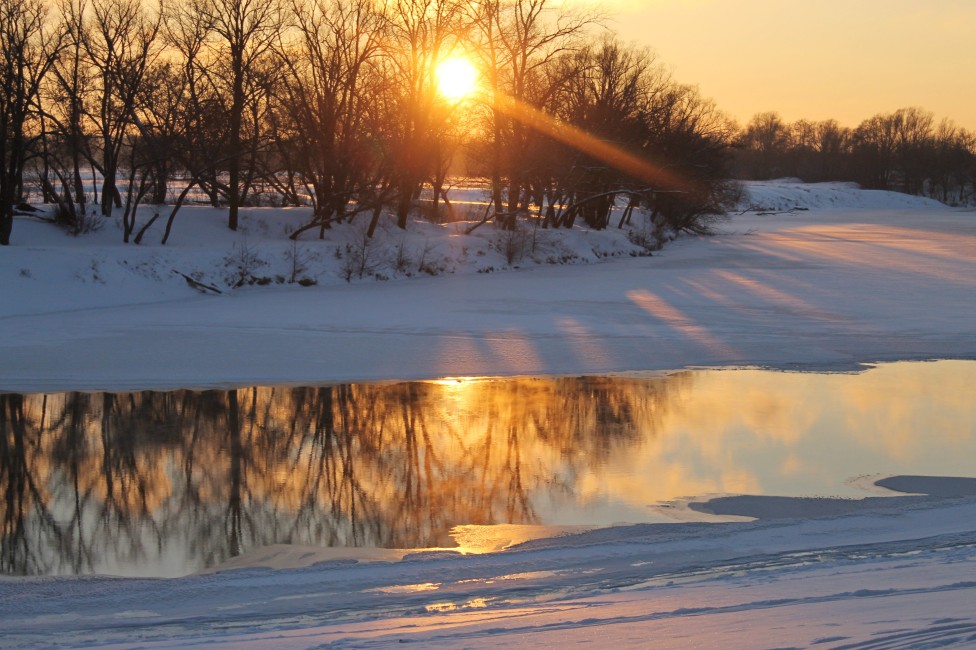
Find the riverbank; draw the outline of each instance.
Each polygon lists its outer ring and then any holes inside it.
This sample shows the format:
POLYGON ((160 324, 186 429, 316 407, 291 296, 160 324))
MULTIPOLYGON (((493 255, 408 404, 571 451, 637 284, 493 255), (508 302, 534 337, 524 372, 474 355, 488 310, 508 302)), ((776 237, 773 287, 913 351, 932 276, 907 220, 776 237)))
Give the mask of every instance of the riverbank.
MULTIPOLYGON (((275 280, 288 260, 280 213, 249 214, 247 238, 220 230, 220 213, 200 211, 168 248, 123 246, 108 229, 75 240, 43 223, 17 223, 17 245, 4 250, 0 288, 0 390, 24 392, 300 384, 469 376, 626 373, 694 367, 759 366, 791 370, 852 369, 872 360, 976 359, 976 213, 853 188, 770 184, 755 189, 766 198, 717 227, 714 237, 682 237, 654 255, 631 257, 625 233, 577 231, 567 237, 568 262, 479 267, 483 258, 505 260, 496 238, 478 245, 454 232, 416 224, 402 244, 414 263, 440 249, 439 259, 470 260, 451 271, 345 282, 344 260, 356 240, 352 227, 313 249, 325 269, 309 287, 275 280), (200 293, 180 273, 210 286, 250 258, 255 247, 261 260, 278 259, 270 285, 200 293)), ((938 498, 910 497, 843 512, 802 512, 801 503, 742 497, 703 506, 761 519, 754 522, 618 526, 530 542, 502 552, 473 556, 444 551, 406 554, 398 561, 365 563, 341 557, 299 568, 246 567, 169 580, 101 577, 0 579, 0 647, 383 647, 413 642, 429 647, 539 647, 588 643, 609 647, 865 647, 965 646, 976 642, 976 501, 969 493, 971 476, 962 481, 898 478, 898 491, 948 490, 938 498), (763 520, 774 508, 785 517, 763 520)))

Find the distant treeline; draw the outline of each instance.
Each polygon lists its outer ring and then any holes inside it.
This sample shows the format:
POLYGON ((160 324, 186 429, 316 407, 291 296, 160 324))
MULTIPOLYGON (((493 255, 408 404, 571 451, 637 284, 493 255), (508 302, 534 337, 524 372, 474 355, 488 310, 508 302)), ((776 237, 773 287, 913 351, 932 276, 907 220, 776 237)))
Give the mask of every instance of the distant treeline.
POLYGON ((887 189, 932 197, 949 204, 968 204, 976 200, 976 134, 956 126, 948 118, 937 122, 933 114, 920 108, 912 107, 870 117, 855 128, 842 127, 834 120, 815 122, 804 120, 788 123, 772 112, 757 114, 739 135, 733 171, 738 178, 760 180, 782 177, 796 177, 808 182, 829 181, 854 181, 869 189, 887 189))

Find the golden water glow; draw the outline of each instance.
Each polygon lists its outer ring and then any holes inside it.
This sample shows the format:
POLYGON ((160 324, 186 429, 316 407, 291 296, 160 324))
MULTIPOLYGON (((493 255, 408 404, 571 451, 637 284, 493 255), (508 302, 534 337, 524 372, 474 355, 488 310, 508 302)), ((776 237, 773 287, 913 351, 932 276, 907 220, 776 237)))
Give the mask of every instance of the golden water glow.
MULTIPOLYGON (((180 557, 176 571, 188 572, 276 544, 322 547, 446 548, 478 553, 580 526, 655 520, 654 505, 710 493, 854 495, 843 482, 860 474, 899 473, 972 475, 976 446, 976 414, 971 397, 976 378, 975 362, 886 364, 863 374, 803 374, 748 370, 683 372, 657 378, 454 379, 450 381, 301 388, 255 388, 232 391, 110 394, 0 395, 0 514, 3 573, 66 573, 156 571, 164 558, 180 557)), ((686 322, 663 312, 680 332, 686 322)))
POLYGON ((437 66, 436 73, 438 90, 443 96, 452 101, 459 101, 474 93, 478 85, 478 71, 471 61, 462 57, 452 57, 443 61, 437 66))

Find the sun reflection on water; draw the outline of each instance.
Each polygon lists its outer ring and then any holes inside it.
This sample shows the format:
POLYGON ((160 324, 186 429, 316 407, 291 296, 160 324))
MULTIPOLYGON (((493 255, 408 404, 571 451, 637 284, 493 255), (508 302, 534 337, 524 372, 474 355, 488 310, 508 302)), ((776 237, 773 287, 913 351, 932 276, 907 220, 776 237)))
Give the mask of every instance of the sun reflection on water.
POLYGON ((61 574, 135 570, 148 575, 177 575, 216 565, 259 548, 275 544, 400 549, 450 549, 465 553, 491 552, 534 539, 618 523, 659 521, 686 497, 728 493, 853 496, 865 494, 851 477, 881 474, 973 475, 976 452, 976 410, 970 392, 976 382, 976 362, 887 363, 860 374, 777 373, 757 369, 689 371, 654 377, 513 378, 454 377, 431 382, 294 388, 250 388, 233 391, 109 394, 0 395, 3 491, 3 564, 5 573, 61 574))

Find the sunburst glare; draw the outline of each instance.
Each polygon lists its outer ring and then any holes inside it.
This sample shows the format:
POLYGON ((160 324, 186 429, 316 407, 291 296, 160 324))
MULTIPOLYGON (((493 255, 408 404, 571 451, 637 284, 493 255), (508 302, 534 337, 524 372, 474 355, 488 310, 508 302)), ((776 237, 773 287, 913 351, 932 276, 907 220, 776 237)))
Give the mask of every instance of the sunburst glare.
POLYGON ((436 69, 436 75, 439 92, 446 98, 453 101, 458 101, 470 95, 477 89, 478 77, 478 72, 474 65, 467 59, 462 57, 452 57, 441 62, 436 69))

